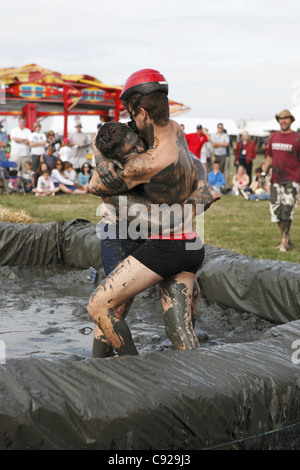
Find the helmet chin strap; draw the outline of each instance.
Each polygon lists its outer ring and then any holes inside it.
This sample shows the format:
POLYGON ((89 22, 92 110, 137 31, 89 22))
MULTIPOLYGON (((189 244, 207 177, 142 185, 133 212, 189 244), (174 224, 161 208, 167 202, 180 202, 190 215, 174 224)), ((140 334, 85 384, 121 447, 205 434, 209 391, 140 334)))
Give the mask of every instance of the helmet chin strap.
POLYGON ((133 104, 131 111, 132 112, 129 112, 128 107, 128 100, 126 103, 126 108, 130 115, 131 120, 132 121, 128 122, 128 125, 133 131, 138 132, 138 129, 135 122, 133 118, 133 113, 140 103, 143 97, 142 93, 135 101, 133 104))

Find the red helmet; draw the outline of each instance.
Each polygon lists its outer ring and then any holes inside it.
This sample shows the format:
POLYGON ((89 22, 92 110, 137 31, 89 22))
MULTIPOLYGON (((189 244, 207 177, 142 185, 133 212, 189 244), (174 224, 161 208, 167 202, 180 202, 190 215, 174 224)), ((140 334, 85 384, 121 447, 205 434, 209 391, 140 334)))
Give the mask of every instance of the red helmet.
POLYGON ((133 93, 148 94, 158 91, 165 92, 168 96, 168 84, 165 78, 161 73, 156 70, 150 69, 141 69, 131 75, 126 81, 121 93, 120 98, 121 100, 126 102, 133 93))

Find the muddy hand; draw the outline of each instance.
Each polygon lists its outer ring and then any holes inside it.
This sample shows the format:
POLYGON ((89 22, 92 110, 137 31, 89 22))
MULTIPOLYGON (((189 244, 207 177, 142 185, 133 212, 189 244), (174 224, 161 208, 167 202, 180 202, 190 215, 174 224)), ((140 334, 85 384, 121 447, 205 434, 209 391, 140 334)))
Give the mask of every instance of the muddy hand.
POLYGON ((221 199, 222 195, 222 194, 215 191, 210 188, 209 191, 212 196, 212 203, 216 202, 216 201, 221 199))
POLYGON ((116 190, 121 189, 124 185, 124 181, 120 178, 116 172, 117 168, 124 169, 122 165, 119 161, 114 159, 102 158, 100 163, 98 163, 97 168, 102 181, 108 189, 112 189, 116 190))

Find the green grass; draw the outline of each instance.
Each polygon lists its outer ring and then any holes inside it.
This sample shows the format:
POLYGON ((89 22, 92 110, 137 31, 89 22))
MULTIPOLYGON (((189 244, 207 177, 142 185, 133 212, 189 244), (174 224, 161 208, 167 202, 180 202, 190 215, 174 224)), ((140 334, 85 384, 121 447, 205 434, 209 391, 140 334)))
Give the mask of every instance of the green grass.
MULTIPOLYGON (((241 197, 225 195, 206 212, 204 218, 204 243, 256 258, 288 261, 300 264, 300 206, 296 208, 291 230, 291 237, 293 244, 293 249, 286 253, 280 253, 276 248, 280 243, 280 231, 276 224, 270 224, 269 201, 248 201, 241 197)), ((57 195, 53 197, 39 198, 31 194, 25 195, 0 195, 0 205, 13 210, 25 210, 39 223, 43 223, 61 220, 68 221, 78 218, 86 219, 94 223, 99 223, 97 209, 101 203, 101 199, 90 194, 84 195, 57 195)))

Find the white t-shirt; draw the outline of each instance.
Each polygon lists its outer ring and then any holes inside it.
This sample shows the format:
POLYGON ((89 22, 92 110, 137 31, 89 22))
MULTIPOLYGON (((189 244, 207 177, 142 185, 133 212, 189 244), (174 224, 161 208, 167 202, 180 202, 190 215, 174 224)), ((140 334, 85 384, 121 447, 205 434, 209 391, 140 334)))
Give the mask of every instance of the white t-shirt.
POLYGON ((59 149, 59 153, 60 159, 64 162, 68 161, 69 162, 70 162, 70 158, 72 151, 70 147, 68 146, 64 146, 59 149))
POLYGON ((24 144, 15 142, 12 138, 17 138, 30 140, 31 133, 30 129, 27 128, 21 129, 19 127, 15 127, 17 128, 12 129, 10 134, 11 142, 11 156, 18 157, 25 157, 30 156, 30 148, 29 144, 24 144))
MULTIPOLYGON (((43 142, 43 141, 46 142, 47 140, 46 136, 44 133, 38 132, 32 132, 29 140, 34 143, 43 142)), ((45 150, 45 145, 41 146, 36 146, 31 148, 31 153, 34 155, 40 155, 44 154, 45 150)))

